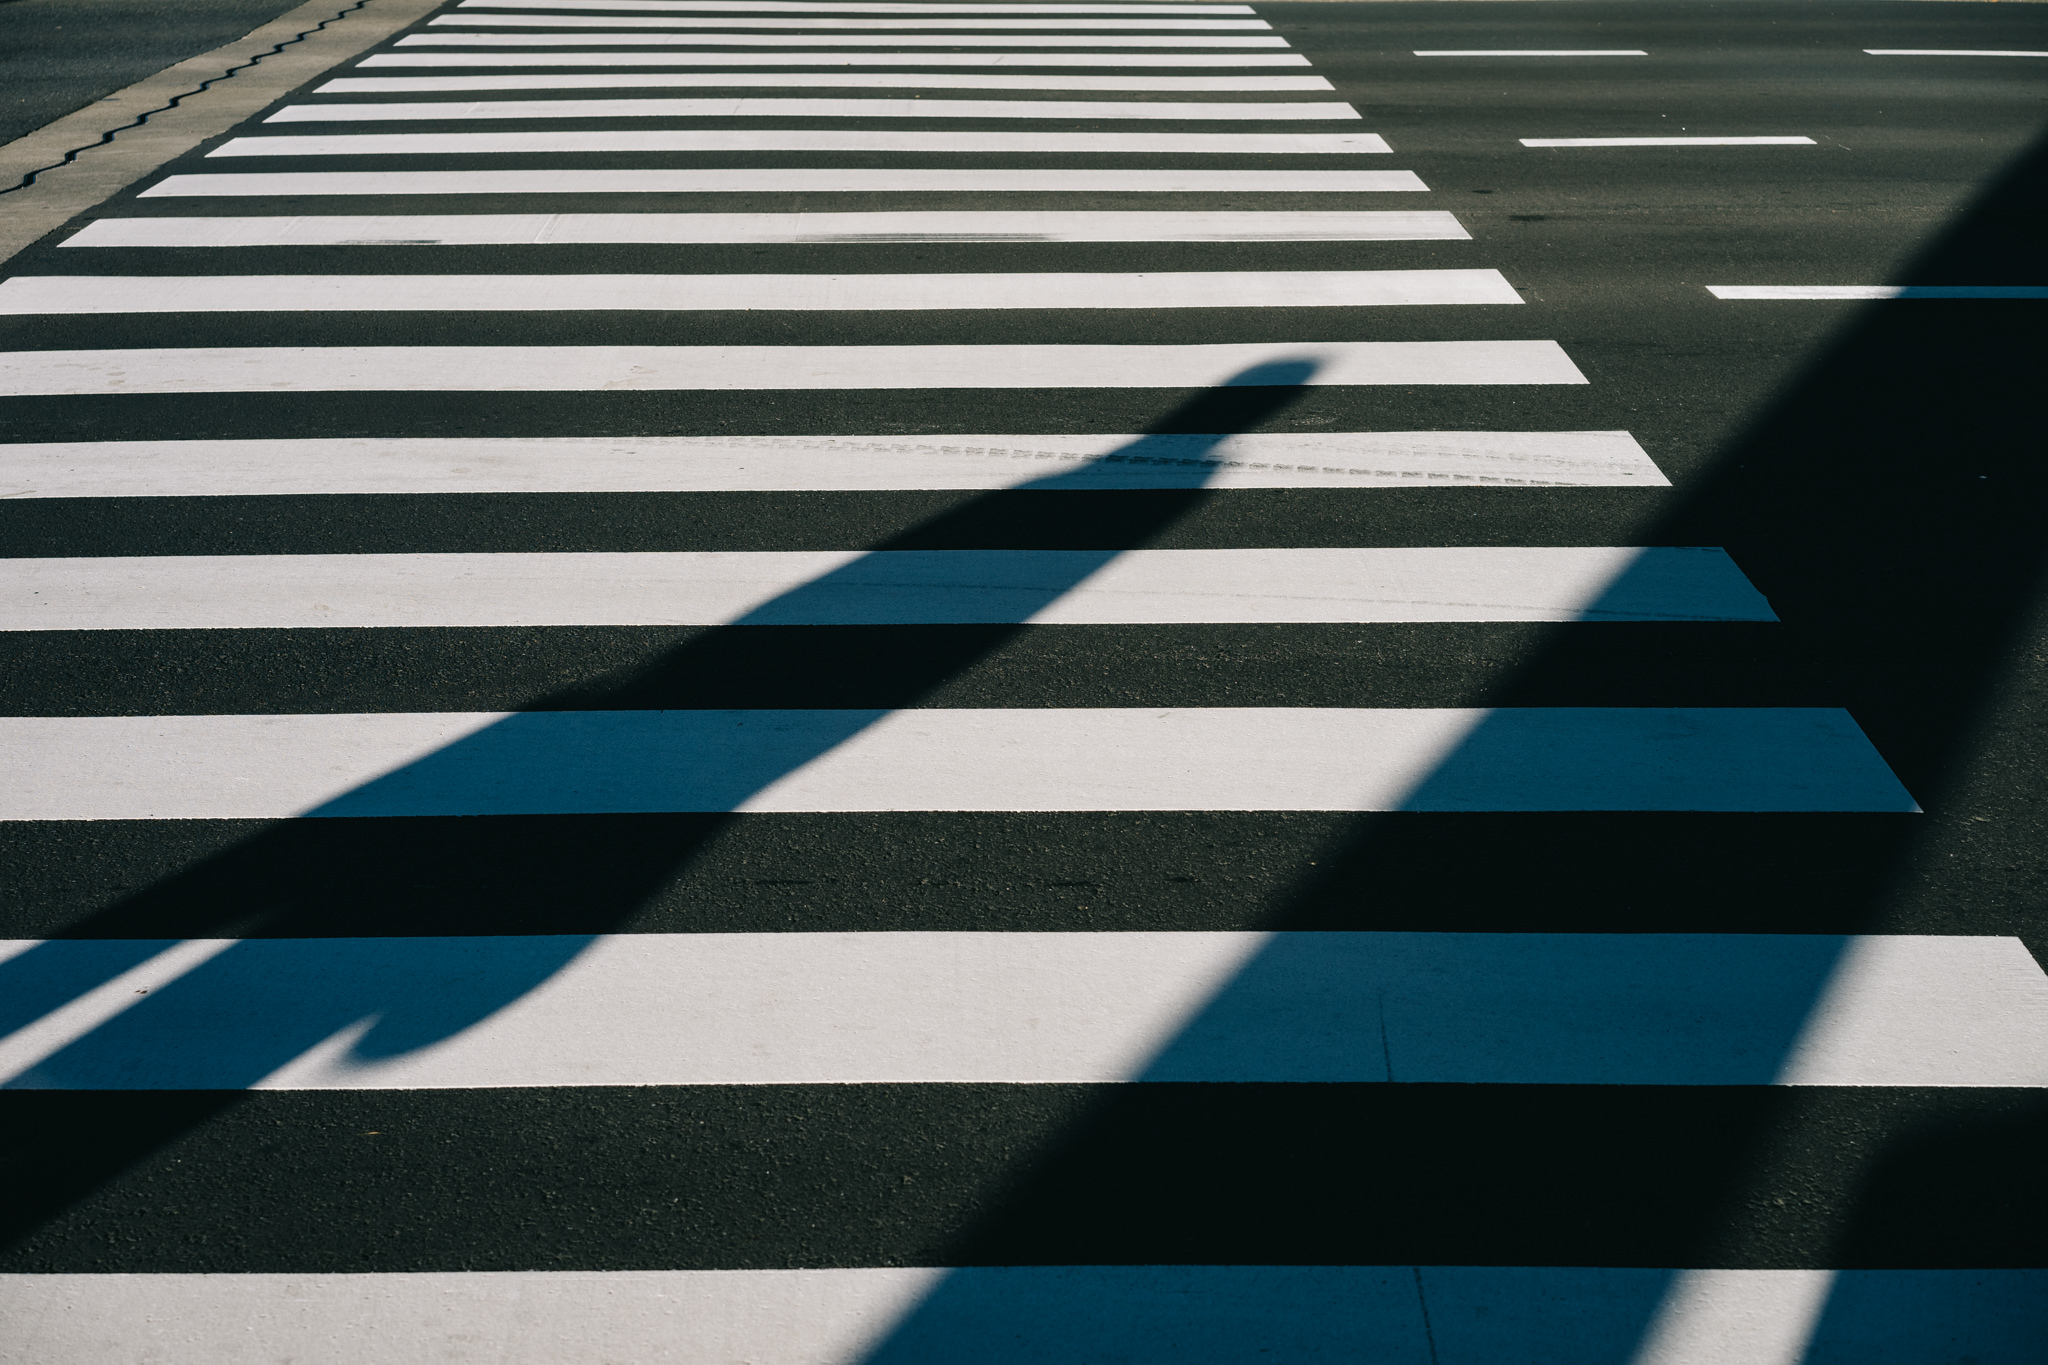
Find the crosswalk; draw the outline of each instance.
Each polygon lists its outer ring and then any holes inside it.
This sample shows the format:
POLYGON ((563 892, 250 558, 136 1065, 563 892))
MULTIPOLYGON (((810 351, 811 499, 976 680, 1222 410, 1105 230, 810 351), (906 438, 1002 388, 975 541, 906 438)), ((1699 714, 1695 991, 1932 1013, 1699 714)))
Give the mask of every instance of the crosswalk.
POLYGON ((23 1359, 901 1362, 966 1360, 1800 1361, 1824 1313, 1843 1359, 1930 1359, 1954 1315, 2040 1293, 2039 1273, 1718 1261, 1684 1231, 1782 1106, 1907 1105, 1946 1090, 2048 1087, 2048 977, 2014 937, 1679 931, 1644 906, 1601 932, 1514 906, 1371 903, 1307 926, 1263 910, 1252 883, 1315 885, 1366 821, 1436 821, 1432 858, 1479 865, 1542 841, 1592 851, 1724 820, 1853 822, 1881 840, 1920 809, 1837 697, 1727 695, 1739 662, 1681 688, 1620 674, 1512 705, 1456 697, 1485 630, 1520 668, 1551 638, 1714 653, 1781 630, 1770 603, 1723 548, 1602 541, 1591 500, 1672 488, 1632 433, 1553 421, 1544 396, 1601 390, 1444 204, 1401 159, 1250 4, 797 0, 460 0, 20 259, 0 286, 0 394, 24 419, 0 455, 0 496, 64 510, 64 544, 0 561, 0 638, 117 662, 0 718, 0 823, 11 848, 76 870, 0 949, 0 1089, 38 1158, 0 1258, 0 1308, 23 1359), (1377 702, 1340 677, 1232 670, 1240 647, 1380 670, 1377 702), (1062 890, 1022 923, 997 906, 996 865, 1062 890))

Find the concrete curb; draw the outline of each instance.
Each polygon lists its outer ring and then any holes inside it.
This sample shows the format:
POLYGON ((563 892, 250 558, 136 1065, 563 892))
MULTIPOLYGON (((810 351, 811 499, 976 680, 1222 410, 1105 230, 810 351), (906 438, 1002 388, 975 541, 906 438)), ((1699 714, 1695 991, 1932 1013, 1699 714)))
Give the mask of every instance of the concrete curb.
POLYGON ((198 86, 345 11, 347 0, 311 0, 234 42, 176 64, 0 148, 0 186, 7 185, 153 110, 161 110, 180 94, 191 97, 83 153, 71 164, 42 172, 31 186, 0 196, 0 261, 13 256, 67 221, 278 99, 285 93, 439 8, 443 0, 370 0, 322 30, 195 96, 198 86))

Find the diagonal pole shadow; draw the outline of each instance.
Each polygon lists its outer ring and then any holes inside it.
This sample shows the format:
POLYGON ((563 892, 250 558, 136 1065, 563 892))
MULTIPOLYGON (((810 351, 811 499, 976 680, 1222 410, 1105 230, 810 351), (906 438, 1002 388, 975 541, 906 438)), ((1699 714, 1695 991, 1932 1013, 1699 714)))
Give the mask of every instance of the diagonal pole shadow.
MULTIPOLYGON (((1869 305, 1637 544, 1724 545, 1781 618, 1776 685, 1847 708, 1927 814, 1426 813, 1367 815, 1267 917, 1279 934, 1161 1051, 1147 1085, 1101 1087, 1085 1115, 1013 1167, 1006 1192, 944 1250, 949 1270, 868 1354, 867 1365, 962 1359, 1159 1359, 1169 1337, 1191 1358, 1235 1359, 1286 1347, 1438 1362, 1525 1359, 1546 1338, 1562 1361, 1657 1365, 1726 1321, 1687 1322, 1689 1268, 1769 1266, 1822 1272, 1790 1360, 1937 1359, 1956 1321, 2033 1319, 1986 1299, 2014 1282, 1955 1273, 1901 1294, 1893 1281, 1833 1276, 1916 1267, 2048 1265, 2048 1189, 2031 1154, 2048 1148, 2048 1102, 2039 1091, 1773 1086, 1841 968, 1851 934, 2016 933, 2047 964, 2048 937, 2026 876, 1994 889, 1967 864, 1976 820, 2012 820, 2006 859, 2048 847, 2048 814, 2035 804, 2048 746, 2026 722, 2048 632, 2048 461, 2042 460, 2037 385, 2048 350, 2037 312, 2022 304, 1952 300, 1869 305), (1622 1086, 1256 1085, 1176 1081, 1177 1062, 1242 1035, 1263 1006, 1319 969, 1288 930, 1555 932, 1810 934, 1750 1024, 1763 1057, 1740 1085, 1642 1087, 1653 1121, 1622 1086), (1547 1087, 1580 1112, 1562 1124, 1547 1087)), ((2048 141, 2023 156, 1905 272, 1909 287, 2032 283, 2048 208, 2048 141)), ((1564 625, 1475 703, 1496 708, 1566 705, 1589 681, 1564 625)), ((1703 951, 1673 987, 1754 967, 1703 951)), ((2042 1337, 2021 1326, 2011 1360, 2032 1359, 2042 1337)))
MULTIPOLYGON (((602 817, 570 848, 551 841, 509 871, 500 864, 504 843, 472 819, 404 819, 421 849, 443 863, 443 887, 459 890, 463 905, 428 932, 490 934, 506 907, 539 896, 574 896, 582 932, 525 938, 528 951, 471 957, 454 938, 423 939, 404 973, 341 975, 302 998, 261 1037, 243 1037, 233 1053, 192 1057, 189 1090, 143 1125, 94 1134, 86 1147, 47 1151, 15 1164, 24 1177, 0 1222, 0 1247, 13 1244, 146 1154, 228 1110, 251 1087, 295 1057, 350 1030, 349 1057, 366 1062, 428 1047, 488 1017, 546 981, 605 933, 617 930, 733 817, 602 817), (518 885, 537 859, 547 866, 538 885, 518 885)), ((343 823, 363 793, 445 765, 462 766, 464 749, 492 745, 495 731, 521 725, 520 713, 309 813, 331 819, 287 821, 76 924, 66 938, 95 940, 103 951, 84 957, 32 948, 0 963, 0 1039, 36 1024, 178 945, 130 935, 174 906, 196 928, 235 938, 362 935, 380 903, 395 894, 393 862, 337 859, 337 846, 313 827, 343 823)), ((1011 495, 1091 488, 1103 464, 1151 461, 1151 492, 1098 505, 1091 531, 1099 549, 1059 556, 1056 571, 1014 603, 1012 618, 977 629, 940 632, 899 680, 902 706, 941 687, 1123 551, 1146 544, 1201 502, 1218 463, 1206 456, 1232 433, 1253 429, 1297 400, 1317 361, 1281 357, 1248 370, 1170 411, 1140 439, 1073 468, 971 499, 732 622, 734 627, 830 617, 873 589, 872 556, 933 543, 969 543, 1011 495)), ((97 1088, 145 1045, 158 1012, 186 1000, 233 999, 249 986, 231 943, 140 1003, 132 1003, 10 1078, 0 1088, 97 1088)), ((730 810, 774 780, 854 737, 889 710, 825 711, 799 747, 778 746, 770 763, 746 752, 723 754, 715 780, 730 810)), ((535 710, 603 704, 620 710, 659 696, 675 679, 726 664, 735 630, 716 630, 696 638, 599 698, 582 687, 542 701, 535 710)))

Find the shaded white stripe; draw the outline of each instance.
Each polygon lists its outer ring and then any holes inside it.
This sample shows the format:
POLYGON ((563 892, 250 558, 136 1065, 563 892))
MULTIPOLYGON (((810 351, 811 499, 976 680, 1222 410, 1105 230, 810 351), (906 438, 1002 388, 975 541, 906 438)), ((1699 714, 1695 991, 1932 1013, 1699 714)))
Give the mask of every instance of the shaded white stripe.
POLYGON ((857 30, 969 30, 996 29, 1094 31, 1099 30, 1271 30, 1269 23, 1255 18, 1019 18, 931 18, 740 17, 729 14, 704 18, 666 18, 569 15, 488 15, 468 14, 438 17, 429 21, 433 26, 489 27, 595 28, 635 30, 754 29, 857 30))
POLYGON ((1031 4, 1019 3, 963 4, 891 2, 887 0, 657 0, 489 0, 481 6, 465 0, 456 9, 576 11, 585 10, 648 12, 957 14, 1204 14, 1249 15, 1256 13, 1250 5, 1214 3, 1194 4, 1031 4))
POLYGON ((0 559, 0 631, 438 626, 1039 624, 1043 625, 1494 621, 1775 620, 1769 606, 1719 549, 1433 547, 1393 549, 1247 549, 1104 552, 1023 550, 262 555, 0 559))
POLYGON ((253 392, 464 391, 468 392, 997 388, 1207 388, 1234 385, 1582 384, 1588 382, 1554 341, 1472 341, 1192 345, 573 347, 268 347, 156 348, 0 353, 0 395, 253 392))
POLYGON ((755 169, 633 170, 558 169, 530 171, 302 172, 175 175, 142 192, 141 197, 523 194, 919 192, 1042 193, 1347 193, 1424 192, 1428 187, 1411 171, 1247 171, 1123 169, 849 169, 792 167, 755 169))
POLYGON ((1471 50, 1414 50, 1413 55, 1420 57, 1556 57, 1613 56, 1648 56, 1647 51, 1630 49, 1475 49, 1471 50))
POLYGON ((1915 805, 1845 711, 1820 708, 1551 708, 1515 710, 1297 708, 653 711, 0 718, 0 754, 10 778, 0 789, 0 820, 176 819, 751 811, 1486 810, 1915 811, 1915 805))
POLYGON ((1227 436, 1017 435, 752 437, 287 439, 0 444, 0 497, 194 496, 359 493, 582 492, 875 489, 991 489, 1033 484, 1055 475, 1061 488, 1314 487, 1525 485, 1564 486, 1668 486, 1668 481, 1628 432, 1451 432, 1236 434, 1227 436))
POLYGON ((1238 272, 926 274, 540 275, 421 275, 71 276, 13 277, 0 284, 0 315, 127 313, 437 311, 575 311, 1123 309, 1521 304, 1518 293, 1495 270, 1238 272))
POLYGON ((933 35, 897 34, 760 33, 590 34, 478 34, 420 34, 400 39, 398 47, 568 47, 584 45, 742 46, 987 47, 1186 48, 1284 48, 1290 46, 1283 37, 1183 35, 1135 36, 1114 35, 958 34, 933 35))
POLYGON ((586 130, 482 133, 350 134, 235 138, 207 154, 210 158, 396 155, 474 155, 540 153, 758 152, 905 152, 947 154, 991 153, 1324 154, 1386 153, 1392 150, 1375 134, 952 132, 793 129, 787 130, 586 130))
POLYGON ((2048 286, 1897 286, 1875 285, 1719 286, 1705 286, 1716 298, 1731 300, 1876 300, 1899 299, 2048 299, 2048 286))
POLYGON ((1975 50, 1953 49, 1864 49, 1867 55, 1898 55, 2041 58, 2048 57, 2048 50, 1975 50))
POLYGON ((1307 67, 1308 58, 1294 53, 1197 54, 1129 53, 837 53, 815 52, 765 53, 698 52, 644 53, 617 52, 468 54, 470 53, 378 53, 358 63, 358 68, 377 67, 684 66, 930 66, 1111 67, 1121 69, 1144 67, 1307 67))
POLYGON ((1157 92, 1328 92, 1334 87, 1320 76, 1173 76, 997 75, 954 73, 718 73, 644 73, 580 75, 513 75, 418 77, 351 77, 334 79, 316 88, 318 94, 646 88, 800 88, 1040 90, 1157 92))
POLYGON ((1814 1330, 1812 1302, 1831 1282, 1841 1305, 1818 1325, 1828 1359, 1932 1361, 1969 1356, 1991 1365, 2033 1361, 2048 1273, 2038 1270, 1665 1270, 1656 1268, 1150 1265, 762 1270, 208 1274, 31 1274, 0 1276, 0 1308, 23 1360, 59 1365, 145 1360, 171 1365, 360 1365, 361 1361, 474 1360, 513 1365, 694 1365, 741 1360, 800 1365, 963 1358, 962 1344, 1001 1340, 1010 1359, 1159 1365, 1214 1360, 1436 1361, 1443 1365, 1626 1361, 1673 1279, 1727 1330, 1698 1334, 1699 1354, 1639 1359, 1636 1365, 1789 1365, 1766 1348, 1814 1330), (1425 1328, 1418 1288, 1436 1326, 1425 1328))
POLYGON ((1521 144, 1528 147, 1710 146, 1749 145, 1816 145, 1813 139, 1803 136, 1693 137, 1667 137, 1571 138, 1520 138, 1521 144))
MULTIPOLYGON (((1788 1068, 1806 1085, 2048 1087, 2048 979, 2017 938, 1722 934, 1250 933, 1186 932, 914 932, 257 939, 185 953, 202 959, 125 997, 126 1017, 57 1046, 0 1041, 0 1079, 16 1089, 369 1089, 906 1083, 1381 1083, 1605 1085, 1764 1085, 1788 1068), (377 1023, 426 1000, 467 1028, 394 1055, 376 1046, 377 1023), (1814 1055, 1793 1037, 1802 1016, 1846 989, 1857 996, 1856 1024, 1814 1055), (1838 960, 1855 985, 1828 982, 1838 960)), ((124 941, 5 942, 22 985, 90 980, 136 952, 124 941)))
POLYGON ((349 103, 286 106, 263 122, 450 121, 509 119, 638 118, 826 118, 1123 119, 1197 121, 1331 121, 1360 119, 1357 109, 1344 102, 1210 102, 831 98, 641 98, 465 102, 349 103))
POLYGON ((353 245, 781 242, 852 243, 887 241, 1273 241, 1470 240, 1453 214, 1441 211, 1038 211, 919 211, 855 213, 641 214, 498 214, 349 217, 182 217, 97 219, 62 244, 66 247, 353 245))

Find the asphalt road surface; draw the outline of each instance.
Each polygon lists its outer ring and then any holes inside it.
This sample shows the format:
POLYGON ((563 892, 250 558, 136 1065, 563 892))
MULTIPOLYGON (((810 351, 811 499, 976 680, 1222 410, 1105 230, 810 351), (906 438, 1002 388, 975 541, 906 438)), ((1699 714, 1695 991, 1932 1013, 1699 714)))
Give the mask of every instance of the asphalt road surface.
POLYGON ((153 176, 9 262, 0 290, 0 1001, 1 1361, 1300 1361, 2011 1365, 2048 1359, 2048 751, 2042 728, 2048 7, 1946 3, 711 4, 709 0, 463 0, 153 176))

